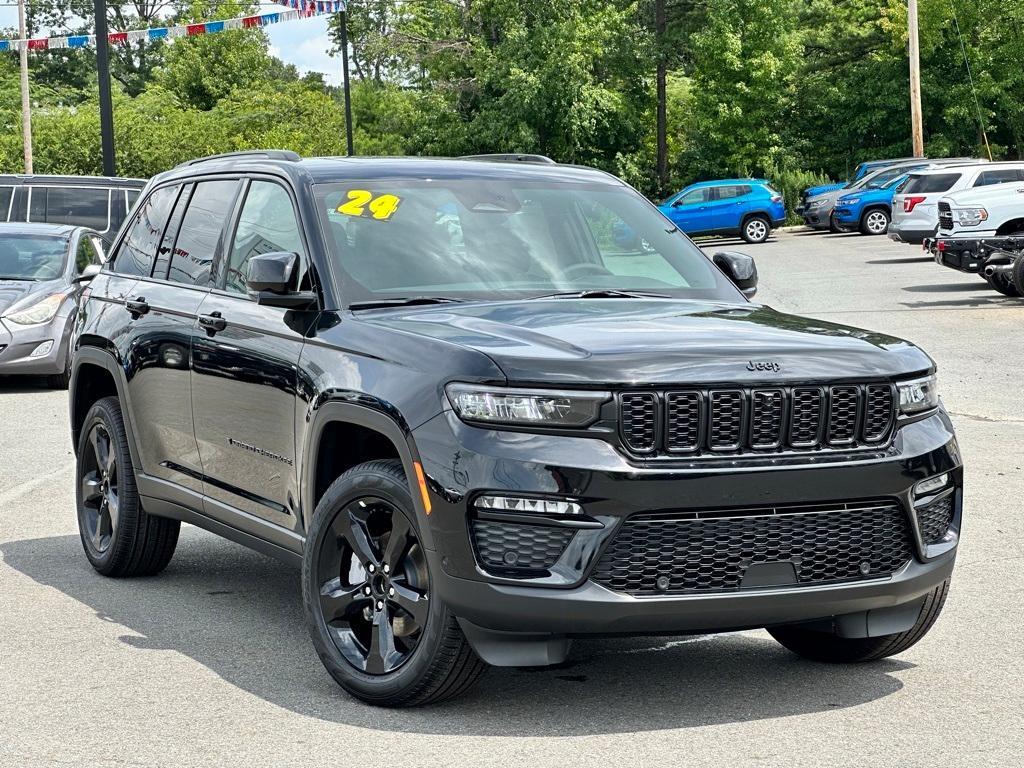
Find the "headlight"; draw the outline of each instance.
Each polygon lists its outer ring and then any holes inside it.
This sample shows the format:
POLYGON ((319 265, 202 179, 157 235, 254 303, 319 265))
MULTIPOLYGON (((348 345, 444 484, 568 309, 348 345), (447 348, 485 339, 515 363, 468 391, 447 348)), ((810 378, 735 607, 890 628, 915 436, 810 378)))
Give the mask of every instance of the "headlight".
POLYGON ((584 427, 593 423, 598 417, 601 405, 611 397, 608 393, 594 392, 527 390, 496 387, 487 387, 464 384, 449 384, 446 389, 447 395, 456 413, 462 420, 470 422, 528 426, 532 425, 555 427, 584 427))
POLYGON ((936 375, 931 375, 910 381, 898 383, 900 414, 904 416, 915 415, 936 408, 939 404, 936 375))
POLYGON ((860 198, 855 197, 853 198, 843 199, 839 201, 839 205, 855 205, 861 202, 860 198))
POLYGON ((50 295, 25 308, 4 316, 7 320, 20 325, 31 325, 49 322, 57 313, 68 292, 62 292, 50 295))
POLYGON ((988 214, 986 209, 978 207, 979 208, 961 208, 954 211, 957 222, 962 226, 975 226, 988 219, 988 214))
POLYGON ((825 200, 812 200, 807 203, 808 209, 816 209, 821 207, 825 204, 825 200))

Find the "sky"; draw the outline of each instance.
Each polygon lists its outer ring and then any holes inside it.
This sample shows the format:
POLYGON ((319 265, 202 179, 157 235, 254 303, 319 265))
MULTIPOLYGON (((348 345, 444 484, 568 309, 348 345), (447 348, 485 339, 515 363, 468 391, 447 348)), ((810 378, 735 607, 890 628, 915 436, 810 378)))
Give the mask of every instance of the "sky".
MULTIPOLYGON (((272 55, 297 67, 302 74, 312 71, 323 73, 326 81, 334 85, 341 85, 341 60, 328 55, 331 44, 327 34, 327 16, 290 21, 266 27, 272 55)), ((0 28, 17 28, 17 7, 0 6, 0 28)), ((261 3, 260 13, 274 12, 282 7, 271 3, 261 3)))

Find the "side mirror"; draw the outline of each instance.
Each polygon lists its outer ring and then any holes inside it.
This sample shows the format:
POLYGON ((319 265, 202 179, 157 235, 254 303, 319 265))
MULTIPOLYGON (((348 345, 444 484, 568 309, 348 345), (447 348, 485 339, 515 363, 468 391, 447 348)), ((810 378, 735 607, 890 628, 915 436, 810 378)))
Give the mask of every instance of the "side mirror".
POLYGON ((307 308, 316 302, 316 294, 297 290, 297 275, 298 255, 290 252, 271 252, 254 256, 248 262, 246 285, 248 292, 255 297, 258 303, 263 305, 297 309, 307 308))
POLYGON ((95 264, 88 264, 83 268, 82 272, 72 278, 72 282, 78 284, 83 284, 91 281, 101 272, 102 266, 95 264))
POLYGON ((714 264, 720 268, 747 298, 753 298, 757 291, 758 281, 758 275, 755 262, 751 256, 740 252, 725 251, 715 253, 712 258, 714 264))

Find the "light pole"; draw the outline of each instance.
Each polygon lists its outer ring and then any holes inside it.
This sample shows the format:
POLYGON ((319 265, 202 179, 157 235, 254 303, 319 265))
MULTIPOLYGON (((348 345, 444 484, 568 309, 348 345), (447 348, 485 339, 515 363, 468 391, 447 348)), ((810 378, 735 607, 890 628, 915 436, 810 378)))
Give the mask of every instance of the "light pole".
POLYGON ((113 129, 113 119, 109 65, 109 46, 105 0, 94 0, 95 29, 100 116, 101 145, 103 174, 107 176, 115 176, 115 149, 113 129))
POLYGON ((18 0, 19 30, 19 36, 23 42, 20 51, 20 85, 21 93, 24 164, 25 174, 33 174, 33 161, 30 96, 29 91, 28 56, 27 32, 25 0, 18 0))

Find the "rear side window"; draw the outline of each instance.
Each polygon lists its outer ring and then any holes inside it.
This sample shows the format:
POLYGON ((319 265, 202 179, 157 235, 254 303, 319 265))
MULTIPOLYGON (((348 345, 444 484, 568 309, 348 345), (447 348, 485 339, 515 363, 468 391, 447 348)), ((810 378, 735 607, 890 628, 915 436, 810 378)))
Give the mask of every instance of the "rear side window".
POLYGON ((0 221, 7 221, 13 194, 13 187, 0 187, 0 221))
POLYGON ((132 275, 150 276, 152 271, 157 249, 167 223, 177 192, 177 186, 158 188, 143 202, 133 218, 127 234, 118 252, 113 258, 115 271, 121 274, 132 275))
POLYGON ((168 276, 168 280, 201 287, 211 285, 212 266, 218 255, 224 225, 229 216, 239 184, 237 180, 203 181, 197 184, 187 207, 172 254, 168 276))
POLYGON ((106 231, 109 226, 110 188, 70 187, 47 187, 33 186, 31 193, 29 221, 69 225, 87 226, 100 232, 106 231))
POLYGON ((126 191, 126 198, 129 212, 134 206, 137 201, 140 194, 139 190, 130 189, 126 191))
POLYGON ((980 173, 974 185, 976 187, 986 186, 990 185, 1024 180, 1024 169, 999 169, 997 170, 988 170, 980 173))
POLYGON ((945 192, 951 189, 962 177, 962 173, 944 173, 942 174, 933 174, 910 177, 906 185, 901 191, 905 194, 925 194, 945 192))

